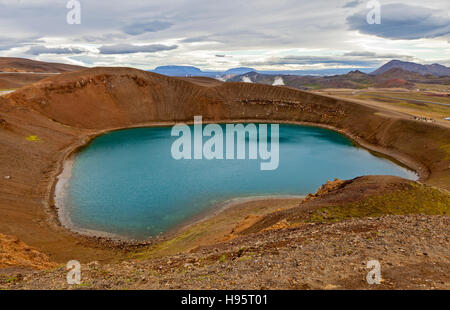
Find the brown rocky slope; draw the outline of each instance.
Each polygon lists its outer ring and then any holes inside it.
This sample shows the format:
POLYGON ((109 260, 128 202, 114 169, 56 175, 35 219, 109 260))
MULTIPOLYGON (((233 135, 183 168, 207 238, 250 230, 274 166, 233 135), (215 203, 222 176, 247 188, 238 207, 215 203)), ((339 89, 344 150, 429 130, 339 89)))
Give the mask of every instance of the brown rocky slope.
POLYGON ((31 60, 30 59, 6 57, 0 57, 0 90, 5 89, 16 89, 36 82, 56 74, 81 70, 86 68, 79 66, 57 63, 53 63, 31 60))
POLYGON ((52 76, 52 74, 39 74, 19 73, 0 73, 0 89, 4 90, 7 89, 16 89, 36 82, 46 78, 52 76))
POLYGON ((80 70, 85 67, 80 66, 65 64, 39 61, 22 58, 6 57, 0 57, 0 72, 20 72, 51 73, 60 73, 80 70))

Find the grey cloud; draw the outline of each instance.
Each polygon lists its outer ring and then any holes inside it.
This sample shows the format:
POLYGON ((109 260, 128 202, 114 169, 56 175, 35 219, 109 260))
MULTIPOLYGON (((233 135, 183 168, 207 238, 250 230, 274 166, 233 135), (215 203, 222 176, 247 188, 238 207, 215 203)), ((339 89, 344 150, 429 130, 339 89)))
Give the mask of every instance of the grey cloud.
POLYGON ((159 44, 143 45, 141 46, 137 45, 125 44, 116 44, 118 45, 100 46, 99 50, 101 54, 120 54, 143 53, 153 53, 161 51, 166 51, 175 49, 179 46, 175 45, 170 46, 159 44))
POLYGON ((358 6, 361 2, 361 0, 352 0, 354 1, 350 1, 346 3, 343 7, 344 8, 353 8, 358 6))
POLYGON ((17 44, 4 45, 0 44, 0 50, 7 50, 17 47, 17 44))
POLYGON ((277 58, 273 58, 260 62, 248 62, 242 65, 251 66, 256 66, 260 65, 269 66, 296 64, 297 65, 313 65, 317 64, 332 65, 340 65, 362 67, 369 67, 376 66, 386 61, 386 59, 397 59, 407 61, 415 61, 414 57, 409 55, 391 54, 383 54, 367 51, 352 51, 344 53, 342 56, 289 56, 277 58))
POLYGON ((192 37, 184 39, 180 42, 185 43, 191 43, 204 42, 210 40, 207 36, 199 36, 197 37, 192 37))
POLYGON ((156 32, 164 30, 170 28, 173 24, 169 22, 161 21, 152 21, 148 22, 136 23, 125 26, 123 29, 124 32, 131 35, 138 35, 149 32, 156 32))
POLYGON ((287 39, 281 35, 277 33, 273 33, 267 29, 262 29, 257 30, 247 29, 247 25, 243 25, 246 27, 240 29, 236 29, 226 30, 220 29, 220 31, 212 32, 207 35, 201 35, 189 37, 181 41, 183 43, 215 42, 219 42, 223 44, 243 44, 247 45, 258 44, 256 45, 265 44, 269 45, 271 44, 266 42, 276 42, 279 44, 288 43, 292 43, 292 38, 287 39))
POLYGON ((32 37, 26 38, 22 40, 12 38, 2 37, 4 38, 0 38, 0 50, 8 50, 13 48, 22 47, 28 44, 36 44, 43 43, 43 41, 38 39, 37 37, 32 37))
POLYGON ((365 57, 372 57, 376 56, 376 53, 372 52, 362 51, 352 51, 354 52, 350 52, 344 53, 344 56, 348 56, 365 57))
POLYGON ((76 48, 50 48, 43 46, 31 46, 27 52, 27 54, 35 55, 46 54, 80 54, 84 52, 83 50, 76 48))
MULTIPOLYGON (((366 25, 366 15, 369 10, 364 7, 368 0, 359 0, 359 6, 356 0, 340 0, 333 4, 328 0, 303 1, 295 0, 274 1, 270 0, 251 0, 236 8, 239 1, 183 0, 158 1, 122 0, 112 0, 82 1, 82 25, 67 25, 65 1, 49 0, 18 1, 14 0, 0 0, 4 5, 0 10, 0 37, 9 36, 19 42, 0 42, 0 47, 2 55, 29 56, 23 52, 32 46, 71 46, 86 48, 86 52, 76 56, 94 56, 89 51, 92 46, 102 46, 104 54, 94 55, 99 58, 111 55, 113 65, 130 65, 136 63, 145 68, 152 56, 152 64, 164 65, 170 63, 200 62, 203 67, 219 67, 220 61, 227 61, 233 64, 249 57, 235 52, 242 51, 254 53, 257 61, 263 51, 270 51, 275 56, 282 57, 287 54, 278 51, 293 49, 291 54, 297 54, 294 49, 304 49, 304 54, 314 55, 310 50, 321 50, 320 55, 335 55, 335 51, 353 51, 367 46, 367 50, 389 53, 389 47, 397 53, 414 55, 435 60, 445 54, 447 48, 441 43, 420 48, 406 46, 400 42, 389 42, 388 46, 370 49, 371 42, 363 43, 367 35, 362 36, 349 28, 365 33, 396 37, 433 36, 437 32, 417 30, 414 26, 403 27, 401 21, 413 21, 422 25, 438 25, 439 33, 446 33, 442 29, 449 25, 448 19, 435 14, 448 14, 450 7, 449 0, 431 0, 426 2, 422 0, 382 0, 382 25, 366 25), (176 52, 165 55, 161 53, 145 54, 141 47, 154 42, 180 45, 176 52), (411 12, 400 7, 399 12, 390 13, 388 2, 401 2, 409 4, 406 9, 416 5, 428 6, 437 10, 419 8, 417 14, 410 16, 411 12), (125 53, 130 57, 115 57, 113 53, 125 53), (5 51, 15 44, 21 49, 5 51), (112 48, 117 44, 130 44, 121 48, 112 48), (225 58, 216 57, 215 54, 228 54, 225 58), (165 42, 177 42, 181 38, 187 38, 178 44, 165 42), (400 24, 401 34, 395 33, 400 24), (203 44, 188 44, 201 41, 203 44), (355 20, 356 11, 359 19, 355 20), (347 15, 352 15, 347 22, 347 15), (230 55, 235 55, 232 62, 230 55)), ((381 60, 381 55, 366 54, 358 56, 347 55, 331 59, 296 59, 304 63, 338 63, 344 61, 355 61, 381 60)), ((67 55, 48 54, 38 58, 67 60, 67 55)), ((291 63, 297 60, 288 59, 291 63)), ((445 36, 442 41, 447 42, 445 36)))
POLYGON ((366 20, 366 16, 369 11, 368 9, 362 10, 348 17, 347 22, 351 30, 357 30, 362 33, 366 34, 375 35, 381 37, 395 39, 409 39, 432 38, 444 36, 450 34, 450 17, 447 15, 439 15, 440 11, 418 6, 396 3, 381 6, 381 24, 368 24, 366 20))
POLYGON ((115 58, 114 56, 107 56, 97 55, 93 56, 85 55, 80 55, 78 56, 74 56, 68 57, 71 59, 78 62, 81 62, 86 65, 95 65, 99 63, 101 64, 104 63, 110 63, 114 62, 115 58))
POLYGON ((128 36, 126 35, 121 33, 119 34, 106 34, 97 36, 93 35, 86 35, 79 39, 75 39, 74 41, 86 42, 93 43, 101 43, 107 41, 112 41, 118 39, 124 39, 128 36))
POLYGON ((285 56, 287 57, 275 58, 261 62, 250 62, 243 64, 246 65, 252 66, 263 65, 287 65, 292 64, 303 65, 326 64, 342 65, 357 66, 372 66, 378 63, 374 61, 369 60, 358 60, 348 59, 341 57, 332 57, 310 56, 285 56))
POLYGON ((409 55, 393 54, 379 54, 374 52, 366 51, 351 51, 353 52, 348 52, 343 54, 344 57, 362 57, 372 59, 393 59, 410 60, 414 60, 414 57, 409 55))

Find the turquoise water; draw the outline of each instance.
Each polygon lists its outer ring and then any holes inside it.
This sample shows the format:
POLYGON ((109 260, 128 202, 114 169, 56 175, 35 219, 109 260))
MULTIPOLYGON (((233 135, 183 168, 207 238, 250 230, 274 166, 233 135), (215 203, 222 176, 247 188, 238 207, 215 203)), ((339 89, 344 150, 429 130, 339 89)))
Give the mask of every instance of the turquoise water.
POLYGON ((75 228, 101 231, 138 239, 154 236, 166 231, 221 202, 238 197, 268 195, 301 195, 316 191, 320 185, 333 178, 348 179, 363 175, 376 174, 395 175, 412 179, 417 178, 414 173, 383 158, 376 157, 364 149, 357 147, 349 140, 336 132, 314 127, 286 125, 280 125, 279 168, 272 171, 260 171, 261 160, 174 160, 171 155, 171 145, 178 137, 171 137, 171 128, 144 128, 116 131, 97 138, 77 156, 74 163, 66 197, 65 210, 75 228))

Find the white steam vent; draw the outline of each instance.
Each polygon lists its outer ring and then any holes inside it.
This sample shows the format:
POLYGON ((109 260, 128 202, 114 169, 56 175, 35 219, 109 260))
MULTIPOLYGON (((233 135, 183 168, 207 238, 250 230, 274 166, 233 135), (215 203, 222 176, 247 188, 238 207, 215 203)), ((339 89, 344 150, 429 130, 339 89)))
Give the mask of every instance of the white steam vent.
POLYGON ((242 82, 249 83, 253 83, 251 79, 249 77, 245 76, 243 77, 242 78, 242 82))
POLYGON ((275 77, 274 81, 272 85, 275 86, 281 86, 285 85, 282 77, 275 77))

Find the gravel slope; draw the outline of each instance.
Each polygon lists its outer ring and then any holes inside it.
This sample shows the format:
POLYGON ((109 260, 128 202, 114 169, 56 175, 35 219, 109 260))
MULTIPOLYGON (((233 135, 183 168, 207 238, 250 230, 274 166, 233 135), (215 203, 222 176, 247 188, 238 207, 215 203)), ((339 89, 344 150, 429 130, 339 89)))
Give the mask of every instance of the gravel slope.
POLYGON ((82 284, 73 286, 66 285, 66 272, 63 266, 49 272, 15 270, 0 276, 0 288, 17 289, 156 289, 255 289, 450 289, 450 221, 448 217, 415 215, 409 216, 389 216, 378 218, 355 219, 333 224, 309 224, 298 228, 268 231, 239 238, 226 243, 199 249, 195 252, 166 257, 154 260, 140 261, 132 260, 117 264, 102 265, 97 262, 82 265, 82 284), (368 271, 366 263, 374 258, 381 263, 381 273, 382 281, 380 285, 368 285, 365 279, 368 271))

